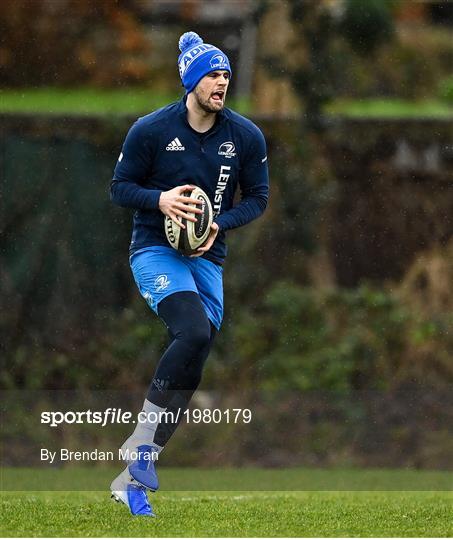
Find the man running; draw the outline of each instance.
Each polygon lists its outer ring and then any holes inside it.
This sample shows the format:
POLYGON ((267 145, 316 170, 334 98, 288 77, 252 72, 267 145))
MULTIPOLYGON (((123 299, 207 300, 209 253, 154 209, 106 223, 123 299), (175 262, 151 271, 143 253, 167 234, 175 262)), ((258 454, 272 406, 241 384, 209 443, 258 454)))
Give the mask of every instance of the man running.
POLYGON ((130 246, 130 264, 137 287, 151 308, 169 329, 170 343, 159 362, 143 405, 140 422, 121 448, 127 467, 111 484, 113 498, 125 503, 134 515, 154 515, 147 497, 147 489, 154 491, 159 488, 154 462, 175 430, 190 399, 200 383, 203 369, 215 336, 221 325, 223 314, 222 264, 226 256, 225 236, 227 231, 244 225, 259 217, 266 208, 269 190, 266 144, 262 133, 254 123, 224 106, 232 71, 227 57, 218 47, 204 43, 195 32, 186 32, 179 40, 179 72, 186 93, 181 100, 137 120, 128 133, 116 165, 111 186, 111 200, 120 206, 134 209, 132 240, 130 246), (202 188, 210 198, 214 212, 214 221, 207 241, 192 257, 185 256, 168 245, 164 229, 164 218, 195 220, 194 214, 202 211, 187 205, 191 200, 182 194, 196 186, 202 188), (233 199, 238 185, 240 189, 240 201, 234 204, 233 199))

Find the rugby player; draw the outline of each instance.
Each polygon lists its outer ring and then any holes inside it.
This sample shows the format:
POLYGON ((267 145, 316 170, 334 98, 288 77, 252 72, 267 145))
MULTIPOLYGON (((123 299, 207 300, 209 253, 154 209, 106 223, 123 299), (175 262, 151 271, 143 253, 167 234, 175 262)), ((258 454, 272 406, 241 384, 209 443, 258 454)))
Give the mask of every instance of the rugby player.
POLYGON ((149 306, 165 324, 169 332, 170 342, 159 362, 143 405, 141 416, 149 419, 137 424, 135 430, 122 446, 127 468, 112 482, 111 489, 114 498, 125 503, 134 515, 154 515, 147 496, 147 490, 156 491, 159 485, 154 462, 167 443, 201 380, 203 367, 223 317, 222 265, 227 253, 225 239, 227 231, 247 224, 264 213, 268 200, 269 184, 265 138, 259 128, 249 120, 224 106, 232 72, 228 57, 219 48, 205 43, 195 32, 186 32, 179 40, 179 71, 185 93, 182 99, 137 120, 128 132, 116 165, 110 189, 111 199, 117 205, 133 209, 133 230, 130 248, 130 265, 137 287, 149 306), (184 256, 169 245, 164 230, 164 218, 195 220, 194 214, 202 210, 187 205, 190 201, 182 192, 201 187, 210 197, 215 216, 207 242, 192 256, 184 256), (179 416, 162 420, 162 412, 179 412, 179 416), (241 199, 234 205, 234 194, 239 186, 241 199))

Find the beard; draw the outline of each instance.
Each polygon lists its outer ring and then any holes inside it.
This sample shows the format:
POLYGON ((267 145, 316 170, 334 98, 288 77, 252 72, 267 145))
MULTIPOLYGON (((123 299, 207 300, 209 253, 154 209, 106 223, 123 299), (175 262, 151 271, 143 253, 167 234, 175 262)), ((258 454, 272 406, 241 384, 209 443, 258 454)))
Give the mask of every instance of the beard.
POLYGON ((219 102, 220 107, 212 106, 209 100, 210 96, 206 99, 205 100, 196 87, 194 90, 194 96, 196 100, 198 106, 204 111, 208 113, 216 113, 223 109, 224 105, 224 101, 219 102))

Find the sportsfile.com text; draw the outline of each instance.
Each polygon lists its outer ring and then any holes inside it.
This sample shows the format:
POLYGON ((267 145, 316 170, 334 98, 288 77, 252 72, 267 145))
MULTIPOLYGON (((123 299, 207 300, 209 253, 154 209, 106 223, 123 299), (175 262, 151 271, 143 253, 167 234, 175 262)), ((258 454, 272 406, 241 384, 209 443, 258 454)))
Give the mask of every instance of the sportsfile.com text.
POLYGON ((120 408, 108 408, 101 411, 93 411, 89 409, 85 411, 45 411, 41 412, 41 424, 47 424, 51 427, 56 427, 62 424, 98 424, 103 427, 109 424, 121 424, 155 422, 179 422, 180 419, 190 423, 250 423, 252 419, 252 411, 249 409, 235 408, 227 409, 188 409, 184 410, 180 408, 173 411, 148 412, 142 411, 135 418, 132 412, 128 411, 124 411, 120 408))

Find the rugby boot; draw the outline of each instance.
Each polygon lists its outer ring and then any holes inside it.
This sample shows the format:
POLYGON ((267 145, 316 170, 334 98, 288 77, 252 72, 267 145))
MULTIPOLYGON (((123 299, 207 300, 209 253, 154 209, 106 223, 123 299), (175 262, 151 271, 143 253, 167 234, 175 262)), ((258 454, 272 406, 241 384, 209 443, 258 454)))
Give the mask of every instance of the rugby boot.
POLYGON ((159 448, 139 440, 132 436, 126 440, 121 449, 123 457, 127 464, 130 475, 139 483, 153 492, 158 490, 159 484, 154 462, 158 456, 159 448))
POLYGON ((129 509, 132 515, 141 515, 153 517, 156 517, 147 496, 146 488, 133 479, 130 475, 127 467, 112 481, 110 488, 112 493, 111 497, 117 502, 125 504, 129 509))

